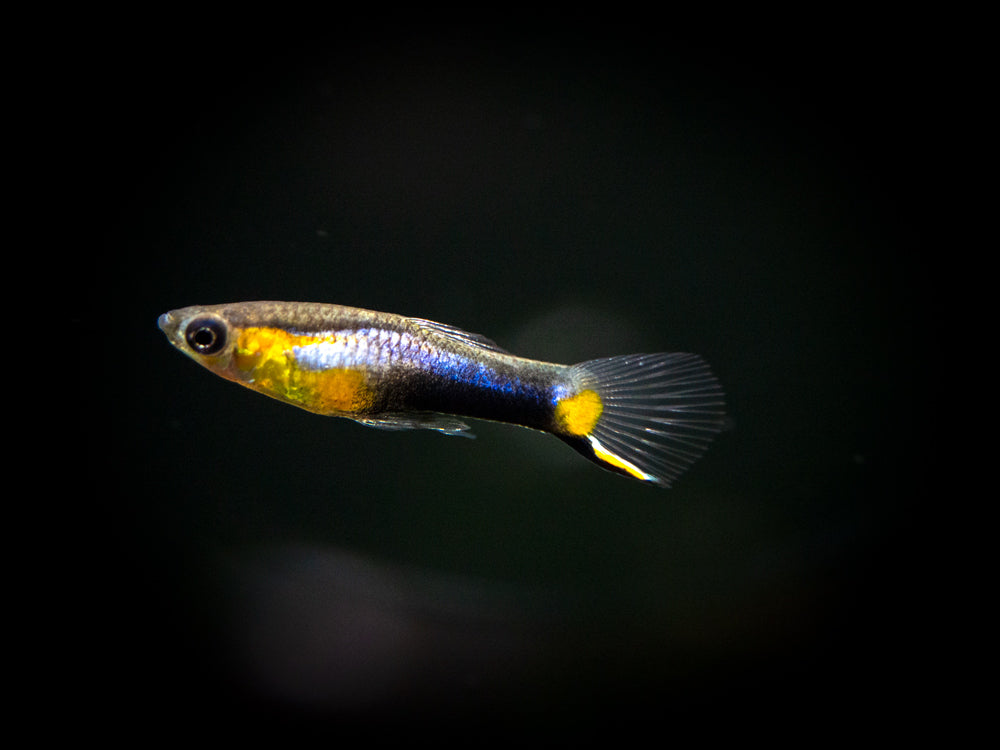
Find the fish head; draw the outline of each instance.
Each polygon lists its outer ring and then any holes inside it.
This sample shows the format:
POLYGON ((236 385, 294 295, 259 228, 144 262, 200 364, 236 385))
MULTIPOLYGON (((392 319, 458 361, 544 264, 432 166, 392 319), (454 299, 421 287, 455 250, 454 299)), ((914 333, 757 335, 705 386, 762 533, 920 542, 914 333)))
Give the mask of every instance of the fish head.
POLYGON ((316 345, 327 345, 337 336, 335 332, 302 332, 299 327, 309 327, 309 321, 302 323, 287 313, 296 306, 286 303, 263 302, 181 308, 161 315, 158 324, 174 347, 216 375, 278 400, 321 414, 348 415, 364 412, 370 408, 373 396, 362 368, 318 367, 311 360, 299 361, 300 352, 316 345))
POLYGON ((219 375, 231 380, 244 380, 240 368, 236 367, 241 328, 226 314, 223 306, 191 306, 163 313, 158 320, 158 325, 173 346, 199 364, 219 375))

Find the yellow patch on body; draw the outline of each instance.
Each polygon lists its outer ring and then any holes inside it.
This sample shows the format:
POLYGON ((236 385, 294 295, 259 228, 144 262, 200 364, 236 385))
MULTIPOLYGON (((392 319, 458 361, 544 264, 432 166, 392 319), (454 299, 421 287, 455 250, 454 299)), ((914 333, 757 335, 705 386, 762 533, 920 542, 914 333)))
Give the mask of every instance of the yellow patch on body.
POLYGON ((340 368, 318 372, 300 372, 303 381, 313 381, 306 387, 312 391, 314 407, 310 407, 314 411, 326 414, 336 413, 347 414, 360 414, 371 404, 372 394, 365 381, 365 372, 355 369, 340 368))
POLYGON ((293 348, 326 341, 327 337, 294 334, 279 328, 253 327, 241 330, 237 339, 232 364, 234 379, 259 392, 317 413, 328 415, 348 415, 364 413, 373 401, 372 391, 368 388, 364 371, 350 368, 337 368, 322 370, 306 370, 298 367, 293 356, 293 348))
POLYGON ((560 400, 555 409, 555 417, 557 425, 563 433, 576 436, 584 436, 591 432, 603 412, 603 405, 599 396, 595 391, 588 389, 566 398, 560 400))

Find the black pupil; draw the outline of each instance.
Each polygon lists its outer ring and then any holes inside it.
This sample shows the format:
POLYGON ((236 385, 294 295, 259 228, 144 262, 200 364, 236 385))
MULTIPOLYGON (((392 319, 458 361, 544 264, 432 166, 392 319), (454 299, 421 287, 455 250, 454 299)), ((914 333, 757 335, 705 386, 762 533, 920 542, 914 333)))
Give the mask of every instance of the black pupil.
POLYGON ((188 327, 186 333, 186 339, 191 348, 202 354, 213 354, 222 349, 225 343, 225 329, 222 323, 217 320, 210 319, 193 321, 188 327))
POLYGON ((194 334, 193 339, 197 348, 209 348, 216 338, 215 333, 207 327, 198 329, 194 334))

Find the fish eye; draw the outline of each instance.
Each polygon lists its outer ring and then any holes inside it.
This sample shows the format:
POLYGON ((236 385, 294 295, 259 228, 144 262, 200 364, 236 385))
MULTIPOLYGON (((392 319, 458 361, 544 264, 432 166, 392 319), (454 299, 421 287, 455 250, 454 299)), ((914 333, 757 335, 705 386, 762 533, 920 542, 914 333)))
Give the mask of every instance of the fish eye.
POLYGON ((226 328, 224 323, 216 318, 208 317, 202 317, 191 321, 186 328, 185 335, 186 342, 195 352, 205 355, 217 354, 226 344, 226 328))

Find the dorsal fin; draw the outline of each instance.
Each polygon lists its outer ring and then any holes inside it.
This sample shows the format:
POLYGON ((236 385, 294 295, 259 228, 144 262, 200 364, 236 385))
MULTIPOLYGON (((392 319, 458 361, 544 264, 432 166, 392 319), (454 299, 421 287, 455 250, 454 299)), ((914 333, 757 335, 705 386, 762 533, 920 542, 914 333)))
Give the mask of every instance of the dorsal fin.
POLYGON ((465 344, 495 352, 502 353, 508 353, 494 341, 480 334, 471 333, 456 327, 420 318, 410 318, 418 325, 435 333, 465 344))

